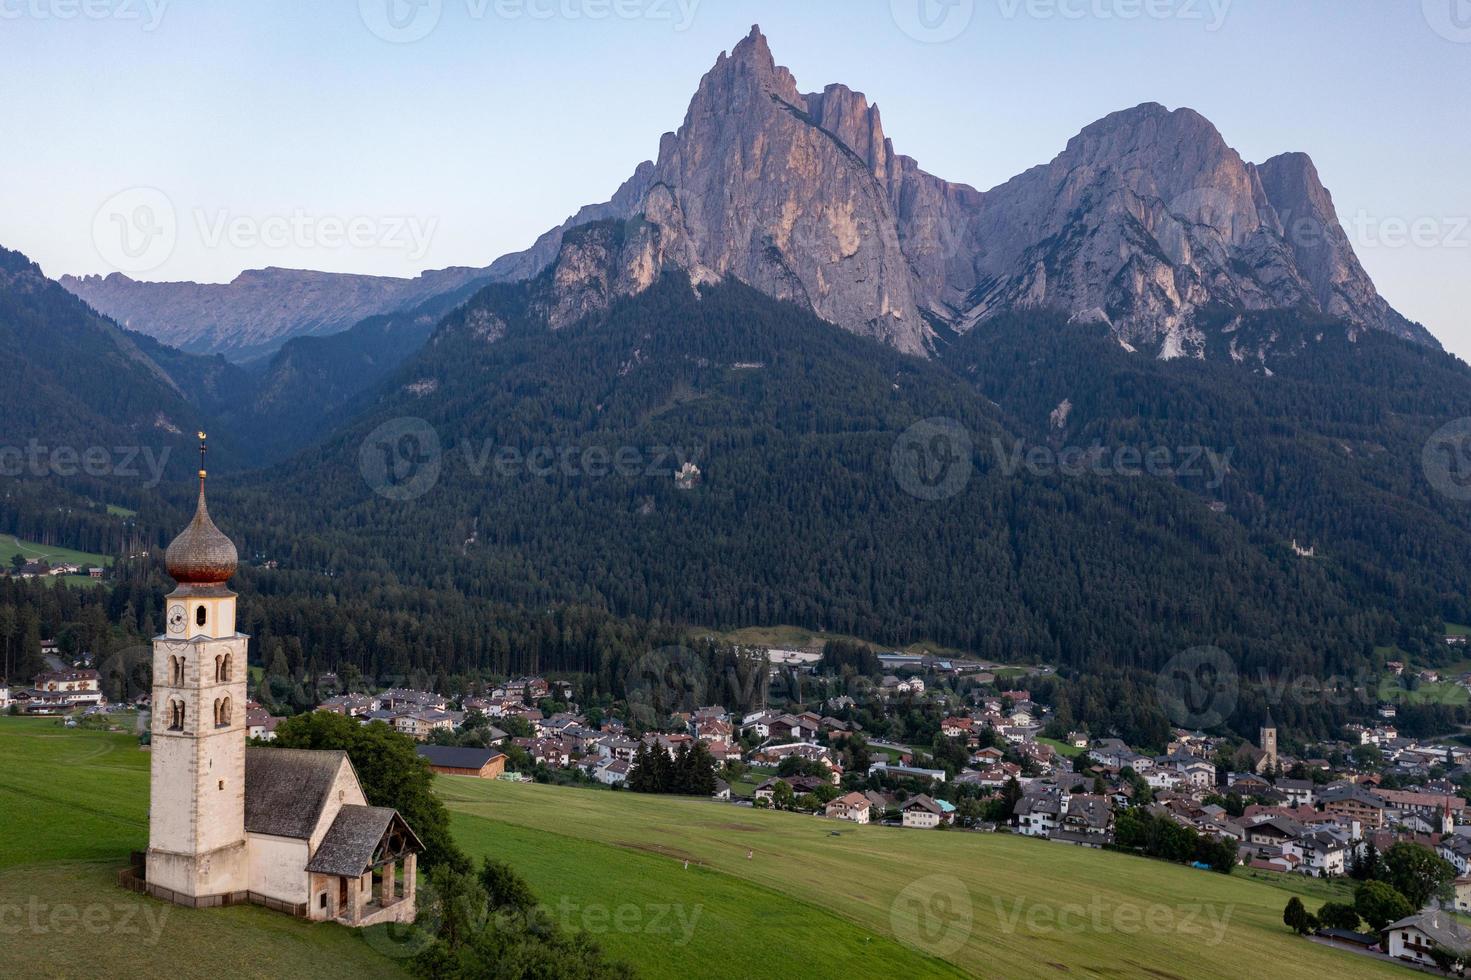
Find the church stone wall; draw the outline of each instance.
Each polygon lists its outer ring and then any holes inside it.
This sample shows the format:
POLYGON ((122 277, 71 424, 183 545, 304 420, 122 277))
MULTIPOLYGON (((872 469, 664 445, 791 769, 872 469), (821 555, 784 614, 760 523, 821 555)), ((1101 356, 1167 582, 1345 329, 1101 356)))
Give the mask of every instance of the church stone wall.
POLYGON ((302 905, 309 900, 308 873, 304 870, 309 860, 307 841, 264 835, 251 834, 248 839, 249 861, 249 887, 251 892, 292 905, 302 905))

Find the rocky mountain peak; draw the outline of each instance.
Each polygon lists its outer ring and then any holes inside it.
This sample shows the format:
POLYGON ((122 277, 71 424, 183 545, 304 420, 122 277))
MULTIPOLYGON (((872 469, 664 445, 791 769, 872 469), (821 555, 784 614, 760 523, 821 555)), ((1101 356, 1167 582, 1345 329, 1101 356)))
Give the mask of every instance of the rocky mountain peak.
POLYGON ((1111 114, 1083 128, 1054 159, 985 192, 926 173, 887 139, 877 104, 840 83, 803 95, 790 71, 777 63, 765 35, 755 26, 700 81, 680 128, 663 136, 656 160, 642 164, 609 201, 585 207, 523 252, 500 258, 487 270, 445 270, 411 282, 269 270, 245 274, 229 287, 85 280, 65 284, 99 309, 164 338, 220 350, 272 343, 285 334, 340 330, 355 317, 422 301, 429 289, 482 275, 501 282, 533 278, 553 264, 567 301, 548 307, 556 326, 656 281, 666 268, 684 270, 696 284, 735 278, 856 333, 920 356, 932 350, 934 322, 964 333, 1009 310, 1046 309, 1077 319, 1108 322, 1123 345, 1165 357, 1204 354, 1200 310, 1308 309, 1341 318, 1354 330, 1370 328, 1434 345, 1433 337, 1388 306, 1357 259, 1314 165, 1304 154, 1284 154, 1256 167, 1243 159, 1209 120, 1194 110, 1149 102, 1111 114), (583 225, 608 222, 626 232, 579 239, 563 250, 564 237, 583 225))

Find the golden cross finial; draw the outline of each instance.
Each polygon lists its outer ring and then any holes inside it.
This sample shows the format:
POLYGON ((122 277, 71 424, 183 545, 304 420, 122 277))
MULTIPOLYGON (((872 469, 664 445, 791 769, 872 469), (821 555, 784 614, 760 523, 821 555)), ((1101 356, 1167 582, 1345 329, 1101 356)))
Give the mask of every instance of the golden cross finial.
POLYGON ((200 443, 199 449, 200 453, 200 467, 198 473, 201 484, 201 492, 207 475, 205 467, 205 458, 207 453, 206 434, 203 430, 197 433, 200 443))

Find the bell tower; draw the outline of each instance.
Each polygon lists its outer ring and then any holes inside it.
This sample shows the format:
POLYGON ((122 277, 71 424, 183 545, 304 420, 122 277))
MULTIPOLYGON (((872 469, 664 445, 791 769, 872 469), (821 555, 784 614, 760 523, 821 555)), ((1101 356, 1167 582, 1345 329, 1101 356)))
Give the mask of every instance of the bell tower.
POLYGON ((247 637, 235 631, 235 594, 225 586, 239 564, 235 546, 212 522, 205 502, 205 433, 200 433, 199 501, 192 521, 167 548, 165 565, 178 586, 165 600, 165 632, 154 639, 151 739, 151 795, 146 877, 148 890, 159 897, 197 908, 244 900, 250 884, 244 820, 247 671, 247 637))
POLYGON ((1275 768, 1278 764, 1277 728, 1269 711, 1259 730, 1259 746, 1263 754, 1263 766, 1268 769, 1275 768))

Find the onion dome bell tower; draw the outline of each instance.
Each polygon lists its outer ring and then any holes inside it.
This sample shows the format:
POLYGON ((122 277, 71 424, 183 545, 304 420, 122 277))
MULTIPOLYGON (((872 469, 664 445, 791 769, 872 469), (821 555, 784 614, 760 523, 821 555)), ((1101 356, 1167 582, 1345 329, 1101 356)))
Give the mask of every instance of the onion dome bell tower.
POLYGON ((179 586, 165 598, 165 633, 154 640, 151 739, 150 835, 146 875, 148 891, 164 899, 198 907, 241 900, 248 889, 249 874, 244 817, 247 674, 247 637, 235 632, 235 594, 225 587, 239 564, 235 546, 212 522, 205 501, 205 433, 200 433, 199 501, 192 521, 166 549, 166 567, 179 586))

